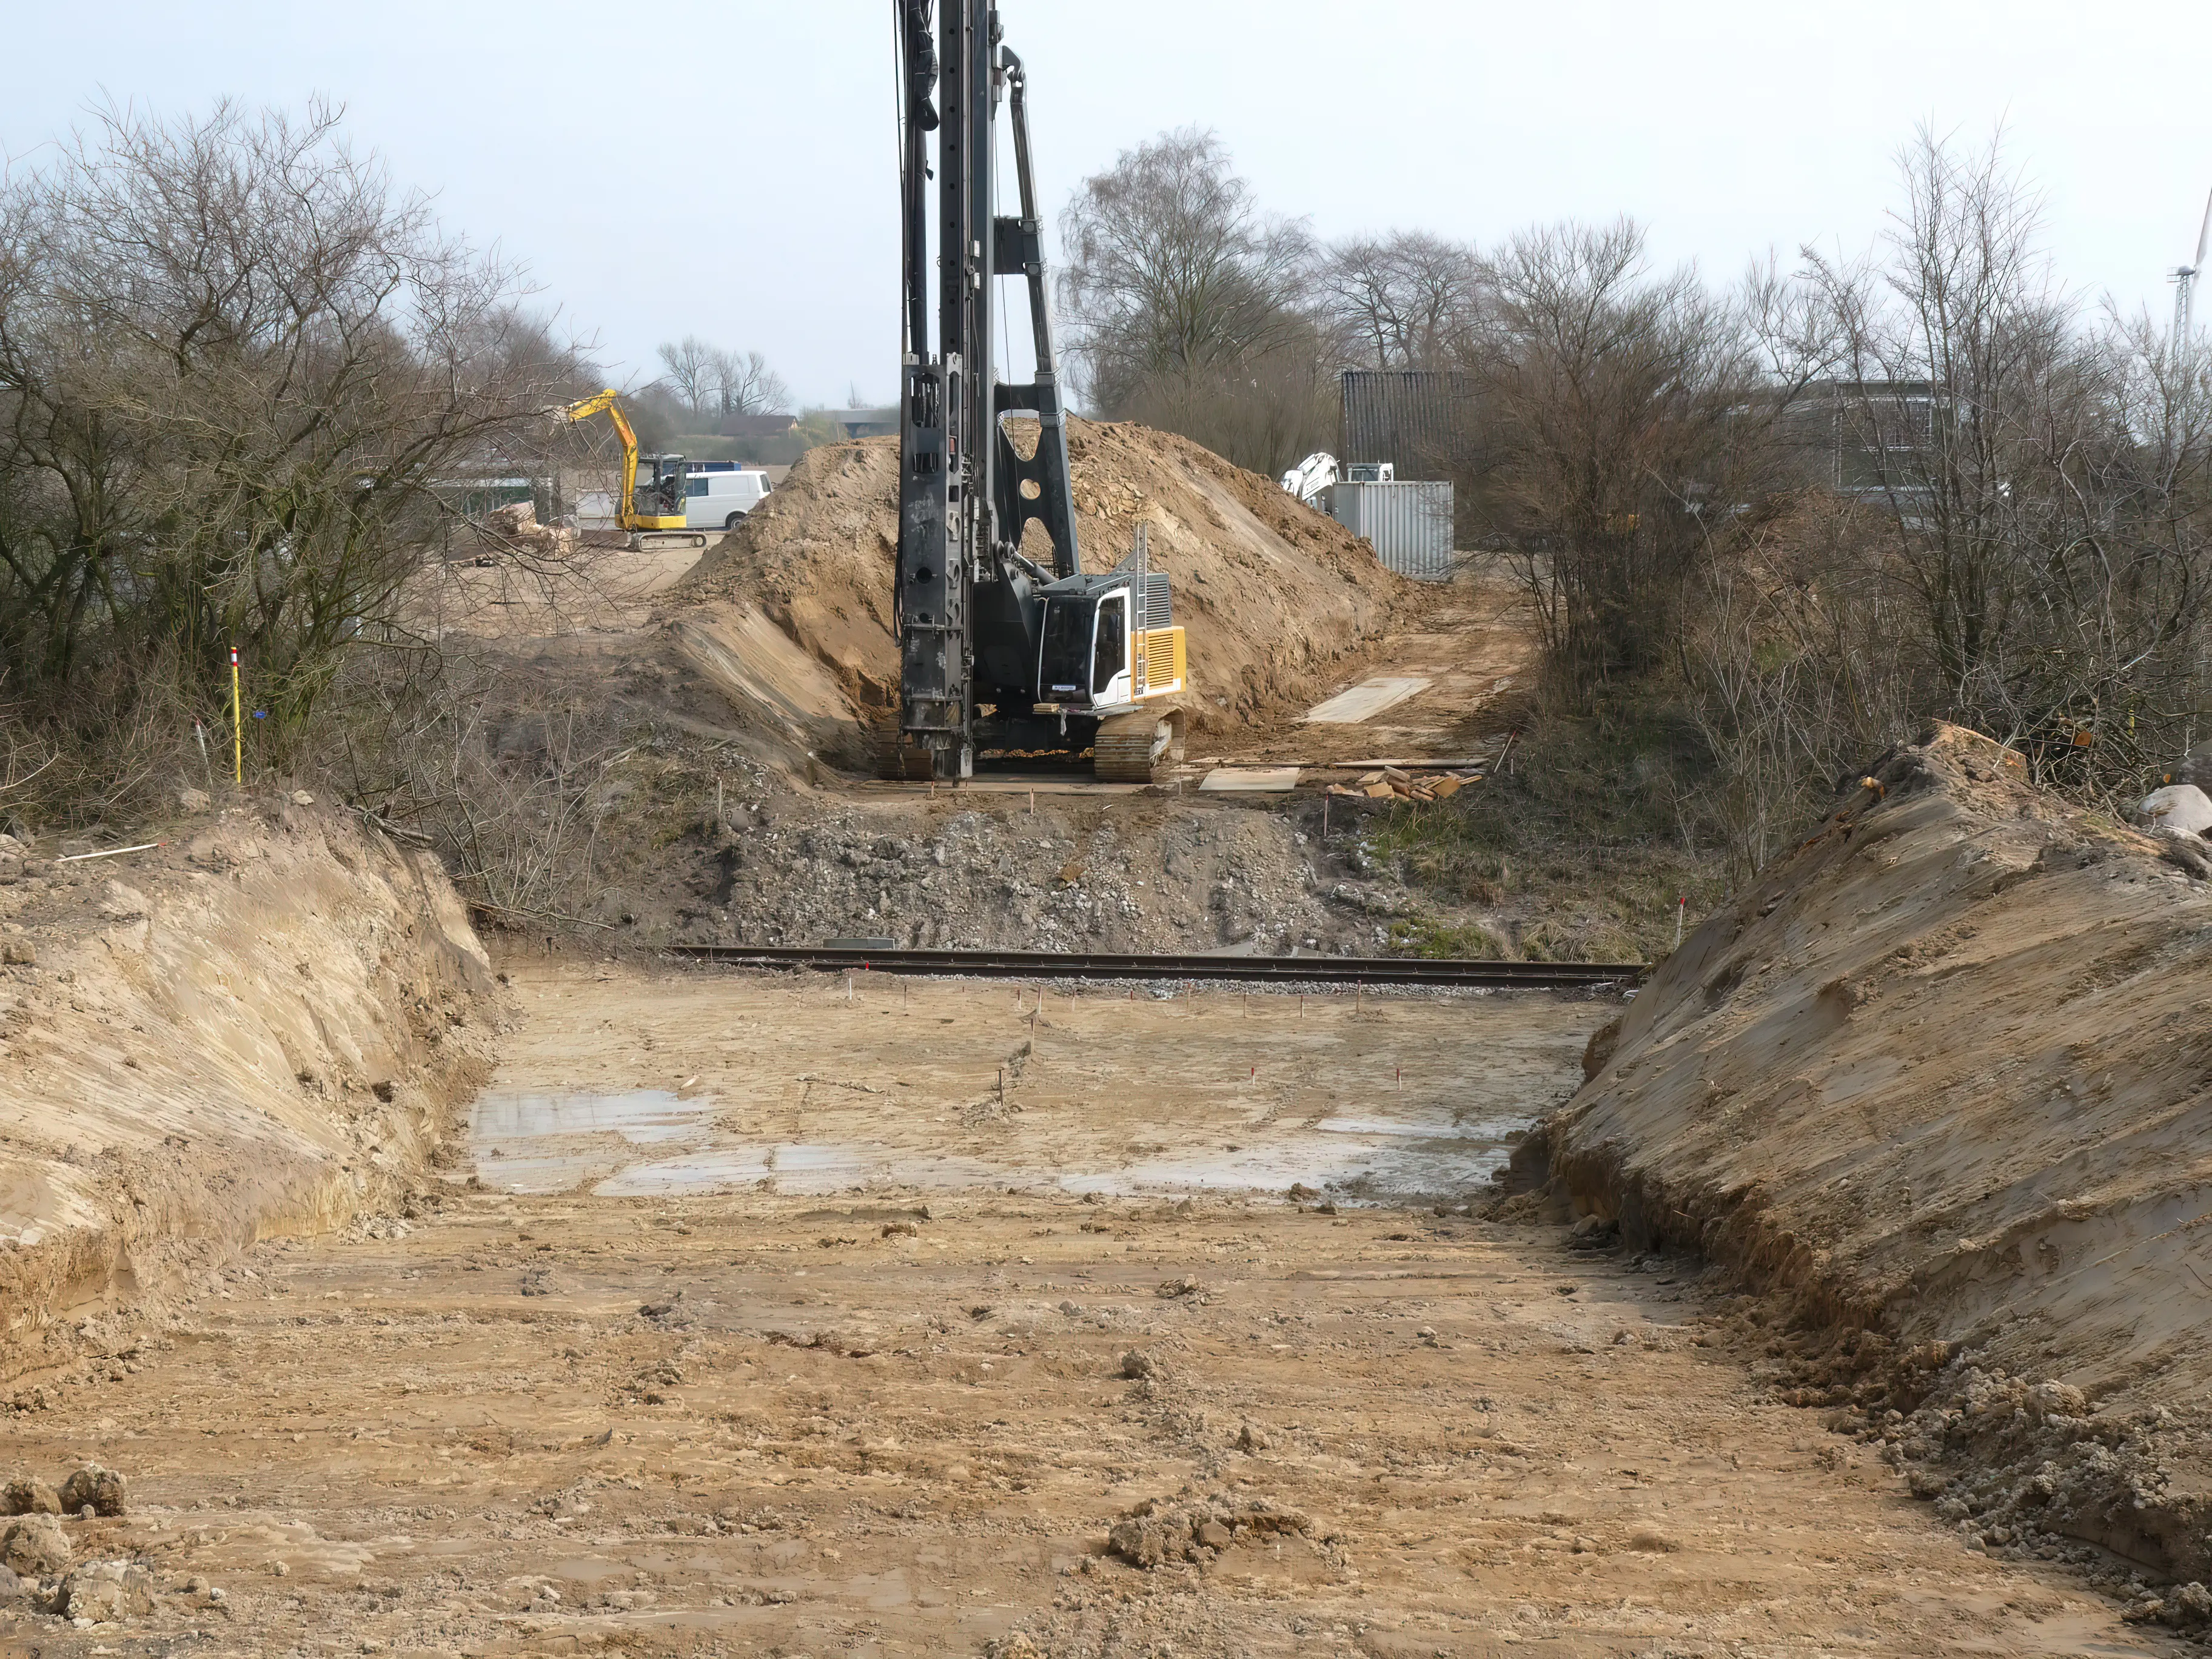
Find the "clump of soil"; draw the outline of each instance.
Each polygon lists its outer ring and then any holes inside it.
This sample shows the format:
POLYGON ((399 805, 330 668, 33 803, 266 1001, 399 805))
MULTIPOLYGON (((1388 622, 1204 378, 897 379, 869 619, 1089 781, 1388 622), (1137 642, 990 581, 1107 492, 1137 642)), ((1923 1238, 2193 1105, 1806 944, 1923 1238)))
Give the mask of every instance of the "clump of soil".
POLYGON ((1278 1507, 1265 1498, 1241 1504, 1225 1493, 1182 1504, 1146 1500, 1113 1527, 1109 1536, 1109 1550, 1132 1565, 1145 1569, 1177 1563, 1204 1561, 1242 1540, 1307 1533, 1310 1523, 1304 1514, 1278 1507))
MULTIPOLYGON (((1315 676, 1387 626, 1413 586, 1381 565, 1369 545, 1261 477, 1241 471, 1190 441, 1133 424, 1071 422, 1068 441, 1085 568, 1107 570, 1130 552, 1138 523, 1147 524, 1151 562, 1172 580, 1176 622, 1186 629, 1191 686, 1186 699, 1198 729, 1225 729, 1280 715, 1312 701, 1315 676)), ((671 617, 732 605, 757 608, 830 672, 859 708, 888 708, 898 696, 898 659, 890 602, 896 532, 897 442, 874 438, 811 451, 775 492, 695 568, 672 596, 671 617)))
POLYGON ((1619 1224, 1630 1245, 1694 1245, 1787 1300, 1796 1332, 1768 1346, 1793 1401, 1848 1407, 1854 1425, 1994 1549, 2032 1549, 2053 1538, 2087 1540, 2193 1580, 2212 1576, 2212 1430, 2202 1231, 2212 1215, 2199 1102, 2212 1053, 2203 993, 2212 956, 2212 891, 2161 842, 2038 793, 2021 778, 2017 757, 1971 732, 1942 727, 1876 765, 1802 849, 1709 919, 1632 1005, 1610 1054, 1594 1047, 1595 1076, 1543 1137, 1558 1194, 1619 1224))

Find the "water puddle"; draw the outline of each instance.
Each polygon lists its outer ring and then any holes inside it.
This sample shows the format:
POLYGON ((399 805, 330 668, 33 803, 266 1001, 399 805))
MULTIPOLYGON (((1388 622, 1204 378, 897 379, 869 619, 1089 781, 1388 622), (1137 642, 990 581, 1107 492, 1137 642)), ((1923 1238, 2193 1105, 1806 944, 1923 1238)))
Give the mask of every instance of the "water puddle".
POLYGON ((819 1145, 787 1144, 720 1146, 627 1167, 594 1189, 607 1196, 660 1196, 769 1183, 779 1192, 825 1196, 870 1186, 884 1185, 947 1190, 981 1184, 1004 1184, 1012 1173, 1004 1165, 957 1155, 922 1153, 879 1144, 819 1145))
POLYGON ((635 1159, 635 1148, 688 1143, 702 1144, 709 1138, 714 1098, 705 1094, 687 1099, 668 1091, 646 1090, 615 1094, 486 1092, 471 1109, 471 1135, 480 1175, 490 1186, 520 1192, 562 1191, 595 1176, 611 1175, 635 1159))

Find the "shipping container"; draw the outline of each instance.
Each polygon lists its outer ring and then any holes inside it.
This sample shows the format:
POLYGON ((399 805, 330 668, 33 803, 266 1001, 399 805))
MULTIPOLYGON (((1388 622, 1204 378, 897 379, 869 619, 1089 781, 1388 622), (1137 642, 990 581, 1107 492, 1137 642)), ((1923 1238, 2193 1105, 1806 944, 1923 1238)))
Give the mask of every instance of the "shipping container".
POLYGON ((1417 480, 1449 479, 1466 475, 1472 463, 1475 426, 1472 386, 1466 376, 1452 372, 1349 371, 1341 374, 1341 406, 1338 459, 1348 469, 1363 463, 1393 462, 1398 478, 1417 480))
POLYGON ((1454 568, 1454 486, 1449 483, 1406 481, 1382 483, 1339 483, 1330 489, 1331 514, 1354 534, 1370 541, 1383 565, 1409 577, 1439 581, 1449 580, 1454 568))

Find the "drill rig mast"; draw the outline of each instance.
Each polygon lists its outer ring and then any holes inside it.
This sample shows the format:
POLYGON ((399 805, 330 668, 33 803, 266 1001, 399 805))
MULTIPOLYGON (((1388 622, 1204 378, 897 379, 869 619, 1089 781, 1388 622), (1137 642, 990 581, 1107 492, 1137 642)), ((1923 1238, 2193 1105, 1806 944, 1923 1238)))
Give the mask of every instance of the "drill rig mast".
POLYGON ((945 0, 933 23, 933 0, 894 0, 902 64, 901 495, 895 602, 902 655, 901 731, 888 758, 895 776, 968 777, 980 756, 1092 753, 1099 776, 1145 781, 1180 738, 1182 716, 1162 702, 1182 688, 1182 634, 1170 625, 1167 579, 1146 568, 1142 545, 1110 574, 1085 574, 1079 553, 1062 396, 1051 331, 1027 122, 1027 78, 1022 60, 1004 45, 993 0, 945 0), (992 347, 1000 276, 1024 279, 1037 373, 1026 386, 1000 382, 992 347), (1020 209, 1015 216, 997 216, 998 109, 1007 102, 1020 209), (931 331, 930 136, 936 135, 936 328, 931 331), (1034 453, 1024 459, 1005 429, 1007 415, 1033 416, 1040 434, 1034 453), (1049 568, 1021 552, 1024 532, 1036 523, 1050 547, 1049 568))

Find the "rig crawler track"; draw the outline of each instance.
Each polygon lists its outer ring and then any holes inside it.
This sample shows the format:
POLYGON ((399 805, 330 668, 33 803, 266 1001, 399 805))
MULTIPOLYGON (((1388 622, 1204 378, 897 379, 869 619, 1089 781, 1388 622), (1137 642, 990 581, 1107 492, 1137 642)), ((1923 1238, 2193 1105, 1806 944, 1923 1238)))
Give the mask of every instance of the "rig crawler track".
POLYGON ((1587 986, 1637 981, 1646 973, 1648 965, 1401 958, 1194 955, 1134 955, 943 950, 887 950, 685 945, 667 947, 675 956, 741 966, 833 971, 869 970, 898 974, 1052 979, 1201 981, 1493 988, 1587 986))

